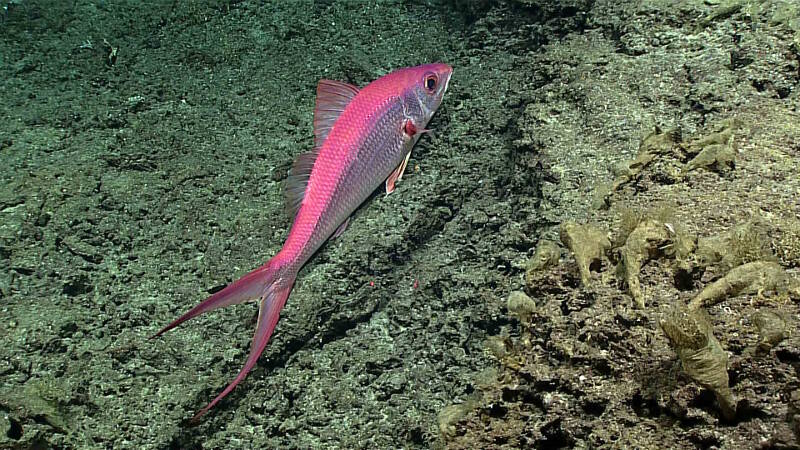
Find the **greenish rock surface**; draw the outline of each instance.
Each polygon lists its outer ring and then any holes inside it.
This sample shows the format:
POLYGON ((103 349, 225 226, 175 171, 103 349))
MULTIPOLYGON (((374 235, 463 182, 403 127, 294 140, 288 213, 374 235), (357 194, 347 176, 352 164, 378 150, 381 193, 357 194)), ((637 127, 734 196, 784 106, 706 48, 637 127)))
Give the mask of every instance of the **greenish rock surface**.
MULTIPOLYGON (((646 210, 664 202, 673 205, 675 224, 694 236, 715 236, 757 215, 780 224, 793 224, 799 209, 800 121, 797 9, 793 2, 627 1, 262 1, 206 0, 178 2, 124 0, 64 2, 25 0, 0 4, 0 289, 0 449, 478 448, 623 447, 650 441, 668 448, 798 446, 791 407, 782 398, 795 398, 800 344, 794 322, 787 322, 786 337, 755 363, 745 350, 760 342, 757 328, 747 320, 764 301, 784 317, 798 317, 798 299, 741 294, 708 310, 715 338, 730 355, 731 392, 747 405, 722 426, 711 395, 677 376, 679 363, 658 326, 658 317, 724 275, 666 258, 646 263, 638 277, 648 293, 647 309, 640 311, 607 273, 598 274, 591 290, 583 289, 573 263, 558 264, 537 275, 535 290, 525 284, 525 269, 536 242, 557 240, 561 222, 596 223, 612 232, 623 208, 646 210), (321 77, 363 85, 395 68, 435 61, 447 62, 456 68, 444 102, 413 154, 406 174, 392 196, 377 195, 358 211, 346 232, 323 249, 301 273, 272 341, 249 377, 196 427, 185 422, 228 383, 244 363, 254 325, 255 305, 241 305, 203 316, 156 340, 148 339, 159 327, 279 251, 291 221, 283 210, 282 183, 295 156, 312 148, 315 86, 321 77), (653 130, 679 130, 674 140, 687 145, 719 131, 716 125, 735 118, 735 165, 723 171, 681 170, 692 159, 677 146, 657 155, 598 209, 595 201, 653 130), (524 325, 507 310, 508 293, 526 288, 537 308, 526 309, 524 325), (487 351, 486 342, 503 342, 503 360, 487 351)), ((770 244, 788 276, 797 276, 797 226, 780 225, 770 244)))

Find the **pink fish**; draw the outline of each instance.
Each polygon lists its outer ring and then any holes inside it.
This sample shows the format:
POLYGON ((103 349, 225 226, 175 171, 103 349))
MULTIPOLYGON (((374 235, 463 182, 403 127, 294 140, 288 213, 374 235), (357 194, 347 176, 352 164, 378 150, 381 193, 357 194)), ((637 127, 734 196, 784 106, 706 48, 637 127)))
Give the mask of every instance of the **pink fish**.
POLYGON ((158 336, 188 320, 211 310, 256 299, 260 301, 259 315, 249 354, 243 368, 231 383, 215 398, 194 416, 193 421, 203 415, 234 389, 255 365, 268 342, 300 269, 329 238, 338 236, 344 231, 353 212, 384 182, 387 194, 391 193, 404 172, 413 147, 441 102, 452 73, 452 68, 445 64, 429 64, 397 70, 374 81, 360 90, 350 84, 322 79, 318 85, 314 121, 315 149, 298 157, 290 173, 286 188, 287 198, 295 219, 282 249, 264 265, 247 274, 211 296, 165 327, 154 336, 158 336))

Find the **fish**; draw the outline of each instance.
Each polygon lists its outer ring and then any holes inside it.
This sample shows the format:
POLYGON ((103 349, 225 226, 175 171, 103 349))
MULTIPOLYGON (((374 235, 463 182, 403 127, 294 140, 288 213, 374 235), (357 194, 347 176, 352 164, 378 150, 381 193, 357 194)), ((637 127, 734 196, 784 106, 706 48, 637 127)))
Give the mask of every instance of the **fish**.
POLYGON ((340 235, 347 227, 353 213, 383 184, 387 195, 394 191, 406 168, 413 148, 422 135, 429 131, 425 128, 441 103, 453 72, 452 66, 442 63, 434 63, 394 70, 359 89, 348 83, 324 79, 317 84, 314 118, 314 149, 297 157, 286 180, 285 192, 288 209, 294 220, 281 250, 264 264, 223 288, 189 310, 152 336, 157 337, 187 321, 212 310, 254 300, 259 302, 258 318, 248 357, 238 375, 208 404, 196 413, 191 420, 196 421, 226 397, 247 375, 255 365, 271 337, 300 270, 325 242, 340 235))

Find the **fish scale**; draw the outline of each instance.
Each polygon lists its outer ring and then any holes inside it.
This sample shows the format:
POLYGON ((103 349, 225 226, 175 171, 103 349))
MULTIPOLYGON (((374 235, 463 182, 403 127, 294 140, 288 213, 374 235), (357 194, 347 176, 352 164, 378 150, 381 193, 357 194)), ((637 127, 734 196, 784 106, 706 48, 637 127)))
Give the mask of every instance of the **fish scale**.
POLYGON ((360 90, 348 84, 323 79, 318 85, 315 115, 315 151, 299 156, 287 181, 287 204, 293 209, 294 221, 282 249, 264 265, 248 273, 194 307, 158 332, 155 337, 205 312, 250 300, 259 299, 259 316, 247 360, 237 376, 220 394, 194 416, 193 420, 198 419, 235 388, 255 365, 270 338, 299 271, 327 240, 343 231, 354 211, 384 182, 388 195, 402 175, 411 151, 442 99, 452 74, 452 68, 444 64, 430 64, 397 70, 374 81, 360 90))

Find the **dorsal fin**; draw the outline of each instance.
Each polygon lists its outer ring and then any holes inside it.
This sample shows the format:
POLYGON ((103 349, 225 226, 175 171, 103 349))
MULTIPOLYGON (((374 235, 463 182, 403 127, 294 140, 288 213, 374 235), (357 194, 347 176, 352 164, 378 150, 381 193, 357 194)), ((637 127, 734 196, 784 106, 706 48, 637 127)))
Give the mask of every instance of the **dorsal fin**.
POLYGON ((358 94, 359 90, 355 86, 342 82, 323 79, 318 83, 314 119, 315 149, 319 149, 322 145, 333 125, 339 116, 354 97, 358 94))
POLYGON ((323 79, 318 83, 314 122, 315 144, 314 150, 300 155, 295 160, 286 183, 285 192, 287 210, 291 218, 295 216, 303 200, 309 177, 320 149, 337 119, 358 92, 358 88, 346 83, 323 79))
POLYGON ((304 198, 306 188, 313 166, 318 155, 318 148, 313 150, 299 155, 295 160, 287 178, 285 186, 286 210, 289 217, 293 219, 296 215, 304 198))

